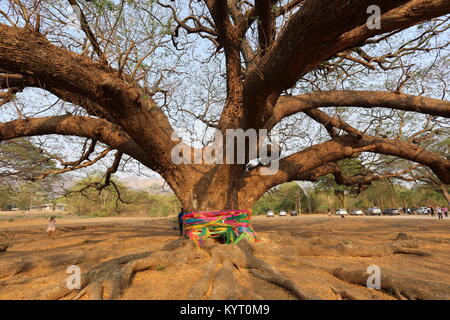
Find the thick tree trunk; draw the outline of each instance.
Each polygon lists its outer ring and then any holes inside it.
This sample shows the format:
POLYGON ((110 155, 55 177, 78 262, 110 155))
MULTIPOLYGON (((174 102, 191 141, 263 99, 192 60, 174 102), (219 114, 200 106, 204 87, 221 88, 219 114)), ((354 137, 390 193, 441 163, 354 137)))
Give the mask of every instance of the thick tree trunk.
MULTIPOLYGON (((208 167, 200 166, 192 170, 181 167, 180 171, 186 170, 182 175, 184 178, 180 182, 176 181, 171 177, 167 177, 167 181, 185 209, 189 211, 239 210, 246 209, 251 209, 258 197, 248 194, 243 186, 242 175, 244 168, 242 165, 217 165, 208 167)), ((262 189, 259 193, 263 194, 266 190, 264 185, 256 185, 250 187, 254 189, 262 189)))

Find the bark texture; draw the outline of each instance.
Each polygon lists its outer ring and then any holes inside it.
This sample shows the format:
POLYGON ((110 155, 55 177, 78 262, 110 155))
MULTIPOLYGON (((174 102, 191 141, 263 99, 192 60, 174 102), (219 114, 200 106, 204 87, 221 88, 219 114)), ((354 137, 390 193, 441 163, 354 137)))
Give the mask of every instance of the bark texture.
POLYGON ((226 129, 271 129, 284 118, 302 111, 330 131, 331 139, 306 149, 280 160, 280 170, 272 176, 263 175, 260 168, 246 172, 244 164, 225 165, 219 164, 174 164, 170 155, 177 142, 171 140, 174 129, 163 111, 134 76, 108 66, 108 60, 83 14, 82 27, 99 61, 55 45, 28 24, 23 27, 0 24, 0 88, 10 91, 1 93, 0 98, 10 102, 11 94, 30 86, 47 90, 63 100, 81 106, 89 116, 73 116, 69 115, 29 119, 20 119, 0 124, 0 141, 21 137, 53 134, 78 136, 100 141, 122 154, 129 155, 159 174, 165 179, 187 210, 245 209, 250 207, 266 191, 276 185, 293 180, 313 180, 325 174, 333 174, 339 182, 346 184, 366 184, 376 180, 376 176, 343 177, 334 162, 366 152, 371 152, 400 157, 428 167, 446 184, 450 183, 450 159, 426 150, 409 141, 371 136, 361 132, 337 118, 329 117, 318 108, 334 106, 368 108, 379 107, 445 117, 450 117, 450 105, 448 101, 391 92, 361 91, 336 91, 314 92, 298 96, 286 96, 281 93, 292 87, 302 77, 325 61, 377 35, 404 29, 450 12, 450 0, 382 0, 294 1, 280 8, 274 7, 274 1, 260 1, 247 11, 241 12, 234 2, 208 0, 204 3, 212 29, 197 24, 196 28, 188 27, 186 21, 176 20, 178 27, 193 33, 205 33, 225 56, 227 96, 217 128, 224 134, 226 129), (367 6, 376 4, 382 9, 382 29, 367 29, 367 6), (244 39, 250 26, 258 23, 258 50, 253 50, 244 39), (276 18, 290 13, 285 28, 277 30, 276 18), (344 130, 345 134, 337 135, 336 129, 344 130))

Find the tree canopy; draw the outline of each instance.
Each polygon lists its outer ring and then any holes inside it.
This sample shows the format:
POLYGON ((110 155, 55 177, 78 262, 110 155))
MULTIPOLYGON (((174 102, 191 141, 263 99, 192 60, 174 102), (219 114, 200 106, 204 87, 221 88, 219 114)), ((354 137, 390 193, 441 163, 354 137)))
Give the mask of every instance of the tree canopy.
POLYGON ((164 178, 185 208, 195 210, 250 208, 266 191, 277 185, 291 181, 315 181, 331 173, 338 184, 360 188, 382 178, 419 179, 421 169, 444 186, 450 183, 449 132, 450 102, 446 99, 449 76, 449 26, 450 0, 284 0, 232 1, 78 0, 9 0, 0 4, 0 141, 34 136, 49 137, 44 154, 58 165, 57 169, 48 171, 45 176, 74 171, 109 160, 110 165, 101 181, 90 185, 99 190, 113 183, 111 176, 126 167, 146 167, 164 178), (205 162, 205 151, 210 150, 215 136, 227 137, 227 130, 268 130, 268 139, 246 140, 244 161, 231 164, 205 162), (270 163, 261 163, 249 169, 247 165, 254 156, 250 150, 261 150, 268 144, 272 145, 270 163), (338 163, 344 159, 358 159, 361 172, 345 172, 338 163), (185 150, 182 163, 173 162, 173 150, 181 144, 185 150), (276 162, 278 169, 272 174, 266 175, 263 170, 276 162), (432 146, 441 145, 440 152, 432 146), (59 145, 59 150, 48 150, 59 145))

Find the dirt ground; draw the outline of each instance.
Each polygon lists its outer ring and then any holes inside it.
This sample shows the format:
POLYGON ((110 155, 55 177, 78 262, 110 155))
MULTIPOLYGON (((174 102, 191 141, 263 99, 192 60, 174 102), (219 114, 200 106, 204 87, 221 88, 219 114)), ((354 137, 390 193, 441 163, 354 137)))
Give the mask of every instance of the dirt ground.
MULTIPOLYGON (((226 258, 221 258, 219 272, 210 266, 213 255, 202 249, 189 249, 196 254, 185 255, 176 249, 173 254, 165 254, 173 244, 187 247, 188 240, 180 241, 174 218, 77 218, 65 217, 57 220, 57 239, 49 239, 45 232, 47 220, 43 218, 0 220, 0 255, 0 299, 98 299, 97 291, 69 290, 62 287, 68 277, 67 268, 71 265, 79 266, 83 276, 88 273, 89 279, 104 279, 91 287, 107 292, 109 286, 120 293, 109 297, 121 299, 212 299, 219 298, 242 299, 298 299, 302 295, 314 299, 450 299, 450 218, 442 220, 426 216, 366 217, 332 217, 315 215, 294 217, 253 217, 253 224, 260 241, 252 245, 255 256, 271 265, 272 275, 264 276, 234 261, 230 278, 223 272, 229 269, 226 258), (363 272, 373 264, 381 269, 382 290, 368 289, 365 282, 368 276, 363 272), (143 266, 132 265, 129 283, 117 285, 111 279, 122 279, 117 270, 125 270, 132 258, 143 259, 148 262, 143 266), (199 295, 193 294, 206 281, 207 290, 199 295), (120 267, 110 269, 112 262, 120 267), (231 287, 231 281, 240 285, 231 287), (279 275, 274 280, 272 274, 279 275)), ((238 250, 228 246, 229 250, 238 250)))

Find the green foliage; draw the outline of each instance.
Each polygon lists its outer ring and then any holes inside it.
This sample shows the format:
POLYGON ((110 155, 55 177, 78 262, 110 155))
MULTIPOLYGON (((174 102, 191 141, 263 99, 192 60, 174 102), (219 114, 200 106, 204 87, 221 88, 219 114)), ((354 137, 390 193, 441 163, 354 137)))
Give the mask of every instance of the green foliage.
POLYGON ((47 171, 55 168, 55 162, 48 159, 48 157, 43 154, 40 149, 27 139, 23 138, 0 142, 0 173, 5 172, 13 173, 19 175, 23 178, 31 178, 47 171))
MULTIPOLYGON (((343 194, 345 191, 349 193, 354 194, 357 192, 357 188, 353 186, 346 186, 340 185, 336 183, 333 175, 329 174, 318 179, 317 184, 318 189, 325 191, 329 191, 332 190, 336 193, 343 194)), ((362 168, 360 159, 355 159, 349 158, 351 159, 344 159, 337 162, 338 166, 339 166, 341 171, 344 176, 352 176, 362 174, 363 168, 362 168)))
POLYGON ((258 200, 255 204, 253 208, 253 213, 256 215, 261 214, 265 214, 269 210, 273 210, 277 211, 284 210, 297 210, 298 204, 300 197, 304 196, 303 192, 299 186, 294 182, 290 182, 281 185, 273 189, 258 200))
POLYGON ((96 9, 99 13, 99 14, 103 14, 106 11, 110 11, 117 10, 118 5, 117 7, 112 0, 95 0, 91 3, 93 3, 96 9))
POLYGON ((101 177, 97 174, 91 174, 86 178, 79 181, 71 188, 71 192, 62 200, 68 205, 69 211, 78 215, 105 217, 103 216, 130 215, 146 215, 156 217, 161 217, 177 213, 180 207, 180 203, 173 194, 150 194, 142 190, 138 191, 129 189, 117 180, 113 180, 119 191, 122 202, 118 199, 118 193, 113 185, 108 186, 100 192, 94 188, 85 189, 81 193, 79 191, 92 182, 101 181, 101 177))
POLYGON ((11 210, 14 206, 11 200, 12 195, 11 192, 12 191, 9 187, 5 186, 1 187, 0 188, 0 210, 11 210))
POLYGON ((334 184, 338 190, 344 190, 346 189, 327 178, 316 184, 312 192, 308 195, 294 182, 284 184, 272 190, 261 197, 256 203, 253 208, 254 214, 264 214, 269 210, 273 210, 278 213, 281 210, 296 210, 303 213, 327 213, 329 208, 334 211, 340 208, 346 208, 347 210, 360 209, 364 210, 370 207, 377 206, 383 209, 403 207, 418 207, 423 206, 446 205, 446 201, 442 193, 427 188, 423 186, 416 186, 410 189, 398 184, 393 184, 386 180, 382 180, 372 183, 362 194, 345 193, 334 190, 334 184), (301 207, 299 204, 299 199, 301 199, 301 207))
POLYGON ((36 182, 26 181, 27 182, 22 182, 13 188, 9 186, 0 186, 0 210, 10 210, 13 208, 17 208, 21 210, 28 210, 32 206, 37 204, 41 204, 46 202, 50 202, 50 198, 52 190, 51 186, 46 184, 41 181, 36 182))
POLYGON ((22 138, 0 142, 0 176, 2 176, 0 183, 0 210, 9 210, 14 207, 23 210, 29 209, 31 205, 48 201, 51 196, 52 190, 55 183, 60 177, 51 176, 44 180, 39 180, 33 181, 36 177, 41 175, 45 172, 55 169, 55 162, 41 152, 40 148, 36 147, 29 139, 22 138))

